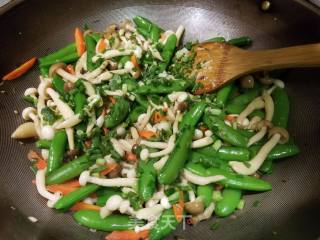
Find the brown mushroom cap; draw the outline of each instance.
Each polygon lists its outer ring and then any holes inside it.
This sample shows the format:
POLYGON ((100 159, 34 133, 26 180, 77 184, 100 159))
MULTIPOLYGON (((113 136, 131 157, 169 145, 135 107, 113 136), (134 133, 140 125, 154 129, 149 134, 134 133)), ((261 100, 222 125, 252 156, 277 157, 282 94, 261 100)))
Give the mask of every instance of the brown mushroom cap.
POLYGON ((64 63, 56 63, 52 65, 51 65, 49 69, 49 77, 53 77, 56 73, 57 70, 61 68, 65 68, 66 66, 66 64, 64 63))
POLYGON ((197 215, 203 213, 204 209, 204 205, 203 201, 199 200, 195 200, 195 201, 185 203, 185 208, 187 212, 193 215, 197 215))
POLYGON ((247 75, 240 78, 241 87, 244 88, 253 88, 254 86, 254 79, 252 75, 247 75))
POLYGON ((288 142, 289 138, 289 134, 287 130, 283 128, 279 127, 274 127, 269 130, 269 138, 275 134, 277 133, 281 135, 281 137, 279 141, 280 144, 284 144, 284 143, 288 142))

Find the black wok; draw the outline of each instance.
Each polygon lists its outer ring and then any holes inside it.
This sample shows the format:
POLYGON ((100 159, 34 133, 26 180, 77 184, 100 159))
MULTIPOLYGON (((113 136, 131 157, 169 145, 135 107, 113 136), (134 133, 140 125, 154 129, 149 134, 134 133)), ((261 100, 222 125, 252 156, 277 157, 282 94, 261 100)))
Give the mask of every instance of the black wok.
MULTIPOLYGON (((95 1, 77 0, 52 1, 30 0, 22 3, 0 16, 0 67, 1 76, 14 66, 33 56, 40 56, 73 41, 73 29, 77 26, 83 26, 85 22, 95 29, 102 30, 106 25, 138 14, 148 17, 168 29, 174 29, 181 23, 188 29, 184 39, 197 39, 204 40, 210 37, 221 35, 231 38, 242 35, 250 35, 254 41, 253 48, 259 49, 320 42, 320 17, 294 1, 286 0, 273 1, 272 12, 263 13, 258 9, 258 1, 249 0, 173 1, 162 0, 114 1, 95 1)), ((246 195, 246 209, 236 214, 236 218, 219 219, 220 227, 214 231, 210 230, 210 225, 218 219, 214 218, 193 227, 180 227, 170 238, 175 235, 185 239, 313 239, 320 239, 320 157, 320 81, 320 69, 304 70, 290 70, 284 78, 287 84, 292 106, 289 127, 289 131, 301 149, 301 155, 277 163, 273 174, 265 178, 273 184, 273 190, 265 193, 246 195), (255 201, 259 201, 258 207, 252 206, 255 201)), ((26 154, 29 149, 34 147, 32 143, 21 144, 17 141, 10 140, 10 134, 22 120, 13 110, 21 111, 26 106, 21 99, 25 88, 38 85, 37 71, 33 70, 23 77, 0 86, 0 204, 0 239, 27 239, 102 239, 105 234, 98 232, 94 233, 76 224, 70 215, 57 212, 46 207, 46 202, 37 194, 35 186, 30 181, 35 177, 30 170, 26 154), (33 216, 40 220, 36 223, 30 222, 27 216, 33 216)))

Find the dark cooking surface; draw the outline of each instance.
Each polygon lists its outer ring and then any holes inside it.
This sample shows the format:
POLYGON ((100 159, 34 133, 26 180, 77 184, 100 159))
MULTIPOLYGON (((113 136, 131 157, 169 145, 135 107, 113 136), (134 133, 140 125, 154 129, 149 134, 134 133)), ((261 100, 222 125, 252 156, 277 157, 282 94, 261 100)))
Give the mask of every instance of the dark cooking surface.
MULTIPOLYGON (((241 35, 252 35, 255 49, 286 46, 296 44, 320 42, 320 18, 292 1, 282 0, 275 1, 273 13, 263 13, 258 10, 256 1, 248 0, 228 1, 224 0, 208 1, 170 1, 164 0, 142 1, 89 1, 85 0, 37 1, 28 0, 0 17, 1 36, 0 41, 0 77, 16 64, 33 56, 40 56, 49 51, 63 46, 72 41, 74 28, 87 23, 94 29, 102 29, 108 24, 139 14, 156 21, 166 29, 174 29, 183 23, 187 30, 185 38, 204 39, 218 35, 223 35, 229 38, 241 35)), ((259 194, 247 195, 245 210, 237 213, 237 219, 220 219, 220 228, 212 232, 209 228, 216 218, 201 223, 194 227, 188 227, 183 231, 181 227, 174 233, 186 239, 302 239, 317 239, 320 235, 320 158, 320 69, 312 70, 293 70, 285 77, 292 105, 289 131, 301 148, 301 155, 287 160, 278 162, 274 174, 265 178, 273 184, 273 191, 259 194), (251 206, 257 199, 260 203, 258 207, 251 206)), ((47 239, 102 239, 105 234, 91 232, 85 228, 78 226, 68 214, 59 213, 46 207, 46 202, 37 194, 35 186, 30 183, 34 176, 30 170, 26 154, 33 144, 20 145, 17 141, 10 140, 10 134, 23 119, 13 113, 15 109, 21 113, 25 105, 20 98, 27 87, 38 85, 37 71, 33 70, 23 77, 0 87, 0 110, 1 114, 0 143, 0 214, 0 239, 47 239), (36 223, 31 223, 26 217, 33 216, 40 220, 36 223)))

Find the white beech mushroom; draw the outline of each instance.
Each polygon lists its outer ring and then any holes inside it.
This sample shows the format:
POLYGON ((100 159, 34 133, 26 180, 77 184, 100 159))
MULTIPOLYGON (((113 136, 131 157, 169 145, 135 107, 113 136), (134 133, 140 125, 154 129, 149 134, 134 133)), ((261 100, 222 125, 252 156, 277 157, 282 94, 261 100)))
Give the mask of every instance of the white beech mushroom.
POLYGON ((166 149, 168 146, 169 145, 165 142, 155 142, 143 140, 141 140, 140 143, 140 145, 144 145, 151 148, 164 149, 166 149))
POLYGON ((272 97, 266 92, 264 92, 262 96, 263 99, 265 103, 265 110, 266 114, 265 116, 265 120, 270 121, 272 120, 274 112, 274 103, 272 97))
POLYGON ((185 29, 184 26, 180 25, 176 31, 176 34, 175 32, 177 39, 176 46, 180 45, 179 44, 185 29))
POLYGON ((243 122, 245 118, 255 110, 259 109, 264 108, 265 104, 262 98, 260 97, 258 97, 251 102, 248 105, 239 115, 237 119, 237 122, 240 126, 243 125, 243 122))
POLYGON ((273 126, 273 125, 270 121, 264 120, 262 120, 256 124, 256 130, 259 130, 255 135, 250 138, 247 145, 248 147, 257 142, 261 140, 266 134, 268 129, 272 128, 273 126))
POLYGON ((215 208, 215 204, 212 202, 204 211, 203 213, 196 216, 193 216, 192 218, 192 222, 193 224, 197 224, 199 222, 203 220, 208 219, 211 217, 215 208))
POLYGON ((64 69, 66 66, 66 64, 62 63, 58 63, 51 65, 49 69, 49 77, 51 77, 52 78, 56 73, 64 79, 73 83, 75 83, 78 79, 78 77, 72 74, 71 74, 64 70, 64 69))
POLYGON ((92 60, 94 62, 95 62, 99 59, 101 58, 106 59, 110 59, 115 57, 122 56, 130 55, 135 51, 131 50, 126 50, 122 51, 113 49, 112 50, 108 50, 104 53, 103 54, 99 54, 93 57, 92 60))
POLYGON ((22 116, 24 120, 32 120, 34 122, 34 126, 36 131, 39 138, 41 138, 41 128, 39 119, 37 115, 36 109, 32 107, 26 107, 22 112, 22 116))
POLYGON ((257 124, 262 120, 259 116, 254 116, 254 118, 253 116, 249 122, 249 124, 246 128, 251 130, 255 129, 257 124))
POLYGON ((254 86, 254 79, 252 75, 247 75, 242 77, 241 76, 240 81, 241 87, 244 88, 248 89, 249 88, 253 88, 254 86))
POLYGON ((248 162, 248 165, 243 164, 245 163, 234 161, 230 161, 229 164, 235 172, 236 172, 243 175, 251 175, 255 173, 260 167, 263 163, 270 151, 279 143, 283 144, 287 142, 289 138, 289 136, 288 131, 283 128, 275 127, 270 129, 269 134, 270 139, 268 141, 265 145, 264 144, 255 157, 248 162))
POLYGON ((200 176, 193 173, 186 169, 183 170, 183 175, 186 180, 192 183, 199 185, 205 185, 211 183, 220 181, 224 179, 225 179, 225 177, 221 175, 212 176, 206 177, 200 176))
POLYGON ((191 144, 191 148, 201 148, 209 145, 213 143, 213 141, 212 137, 208 136, 210 137, 206 137, 193 141, 191 144))
POLYGON ((198 215, 204 212, 204 204, 202 200, 201 199, 197 199, 194 201, 185 203, 185 210, 192 215, 198 215))
POLYGON ((168 154, 172 152, 175 146, 175 141, 176 137, 174 133, 173 135, 171 135, 168 141, 168 145, 166 149, 164 149, 161 151, 157 152, 153 152, 149 154, 149 157, 152 158, 161 157, 168 154))

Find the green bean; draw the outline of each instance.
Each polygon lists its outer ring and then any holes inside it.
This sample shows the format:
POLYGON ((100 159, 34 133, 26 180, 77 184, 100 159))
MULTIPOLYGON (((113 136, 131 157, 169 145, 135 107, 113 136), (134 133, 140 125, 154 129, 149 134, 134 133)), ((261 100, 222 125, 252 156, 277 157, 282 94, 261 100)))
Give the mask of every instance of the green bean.
POLYGON ((56 132, 50 146, 48 160, 47 172, 50 173, 55 170, 59 168, 62 165, 63 161, 64 154, 67 142, 67 136, 65 130, 56 132))
POLYGON ((29 96, 23 96, 23 100, 26 102, 31 104, 35 106, 37 105, 37 99, 33 97, 29 96))
POLYGON ((36 147, 42 149, 49 149, 51 145, 51 141, 49 140, 43 139, 39 139, 41 140, 36 141, 36 147))
POLYGON ((63 165, 59 168, 53 171, 49 174, 47 175, 46 179, 46 183, 47 185, 56 184, 62 183, 80 175, 82 171, 83 171, 90 167, 94 162, 89 160, 88 156, 84 155, 63 165))
POLYGON ((182 131, 180 135, 178 137, 175 147, 173 151, 170 155, 167 161, 159 174, 158 179, 158 181, 162 184, 170 184, 174 182, 177 178, 180 172, 180 171, 183 167, 188 156, 190 145, 192 141, 192 138, 194 134, 194 127, 192 126, 186 126, 185 128, 180 131, 182 131))
POLYGON ((156 178, 157 176, 156 171, 153 166, 153 161, 149 161, 148 163, 141 161, 139 163, 139 171, 138 169, 140 176, 138 182, 138 192, 141 199, 146 202, 147 201, 151 198, 156 190, 156 178))
POLYGON ((142 106, 138 105, 139 106, 134 107, 132 111, 129 114, 128 119, 129 123, 132 123, 130 124, 137 122, 139 116, 144 113, 146 112, 146 108, 142 106))
POLYGON ((55 61, 56 59, 60 59, 70 54, 75 53, 77 52, 75 43, 71 43, 65 47, 60 49, 55 52, 43 57, 39 58, 39 61, 40 65, 43 65, 43 62, 55 61))
POLYGON ((223 120, 220 119, 216 116, 205 114, 204 117, 204 122, 217 136, 225 141, 235 146, 244 147, 246 147, 248 142, 248 138, 242 135, 236 130, 229 126, 225 124, 223 120))
POLYGON ((184 114, 183 118, 179 125, 179 128, 182 129, 186 127, 187 126, 196 126, 203 114, 206 107, 206 103, 204 102, 198 102, 194 104, 193 104, 188 112, 184 114))
POLYGON ((74 96, 75 108, 75 112, 76 114, 80 113, 83 109, 86 103, 87 103, 87 99, 85 95, 86 94, 80 93, 82 92, 77 92, 74 96))
POLYGON ((271 190, 271 185, 267 182, 253 177, 240 175, 231 173, 224 170, 210 167, 211 168, 204 168, 202 165, 198 164, 190 163, 190 162, 186 164, 186 169, 197 175, 204 177, 214 176, 218 175, 222 175, 226 178, 218 182, 226 187, 228 187, 241 190, 264 191, 271 190))
POLYGON ((244 148, 227 146, 225 147, 221 147, 218 151, 218 157, 223 160, 230 161, 248 161, 250 158, 250 153, 248 149, 246 148, 244 148))
POLYGON ((177 91, 184 91, 191 86, 191 85, 190 81, 184 80, 181 79, 181 80, 172 81, 168 83, 164 83, 154 82, 140 86, 137 88, 135 92, 138 94, 144 95, 149 94, 166 94, 171 93, 177 91))
POLYGON ((40 67, 40 75, 44 77, 48 77, 49 73, 49 67, 40 67))
POLYGON ((226 42, 225 38, 223 37, 216 37, 208 39, 204 42, 226 42))
POLYGON ((236 209, 241 199, 241 195, 242 195, 241 191, 242 190, 225 188, 222 192, 222 200, 221 200, 216 203, 215 212, 217 216, 222 217, 226 217, 233 213, 236 209))
POLYGON ((99 189, 100 186, 98 185, 93 184, 89 184, 87 185, 82 187, 76 190, 69 193, 61 198, 56 202, 54 206, 56 209, 66 211, 76 203, 84 199, 94 192, 99 189))
POLYGON ((116 103, 111 106, 110 111, 107 115, 104 120, 104 126, 107 128, 112 128, 118 125, 126 118, 129 113, 130 108, 130 104, 127 100, 122 97, 116 97, 116 103))
POLYGON ((175 48, 176 48, 177 38, 175 34, 171 34, 167 39, 166 43, 165 44, 161 53, 161 55, 163 60, 164 61, 159 64, 160 72, 165 71, 169 64, 174 54, 175 48))
POLYGON ((122 192, 117 188, 106 188, 102 189, 99 189, 97 192, 98 197, 97 200, 96 205, 100 206, 104 206, 109 198, 112 196, 117 195, 121 196, 122 192))
POLYGON ((216 100, 217 104, 221 105, 219 106, 224 106, 226 103, 231 92, 234 85, 233 84, 229 84, 229 85, 223 87, 217 92, 217 96, 216 100))
POLYGON ((95 55, 96 53, 95 48, 96 50, 96 42, 94 38, 89 34, 88 33, 85 37, 85 41, 87 53, 87 68, 90 72, 94 70, 100 66, 101 62, 102 61, 93 62, 92 59, 95 55))
POLYGON ((129 230, 134 229, 135 225, 140 221, 132 219, 127 215, 114 214, 107 216, 108 217, 102 219, 99 212, 98 211, 90 210, 81 210, 76 212, 73 216, 76 221, 81 225, 85 226, 91 229, 94 229, 104 231, 114 231, 129 230))
POLYGON ((48 67, 56 63, 61 63, 61 62, 66 64, 74 62, 77 60, 78 60, 79 56, 78 56, 77 52, 73 52, 75 53, 71 53, 65 56, 63 56, 60 58, 55 58, 57 59, 42 61, 44 62, 40 63, 40 67, 48 67))
POLYGON ((273 91, 272 95, 274 103, 274 113, 272 121, 272 123, 276 126, 284 128, 287 128, 288 121, 289 115, 289 111, 290 105, 288 96, 286 91, 284 90, 286 89, 277 88, 273 91))
POLYGON ((65 95, 65 91, 64 86, 65 82, 62 79, 58 74, 55 74, 53 77, 52 83, 53 87, 53 89, 57 91, 60 95, 64 96, 65 95))
POLYGON ((212 201, 213 188, 212 184, 208 184, 206 185, 198 185, 197 188, 197 196, 201 198, 205 205, 205 207, 208 207, 212 201))
POLYGON ((243 37, 235 38, 228 41, 229 44, 239 47, 246 47, 252 44, 252 39, 250 37, 244 36, 243 37))
POLYGON ((173 209, 171 208, 164 211, 161 216, 151 230, 149 235, 149 239, 152 240, 159 240, 163 239, 168 235, 176 228, 179 223, 174 216, 173 209))

